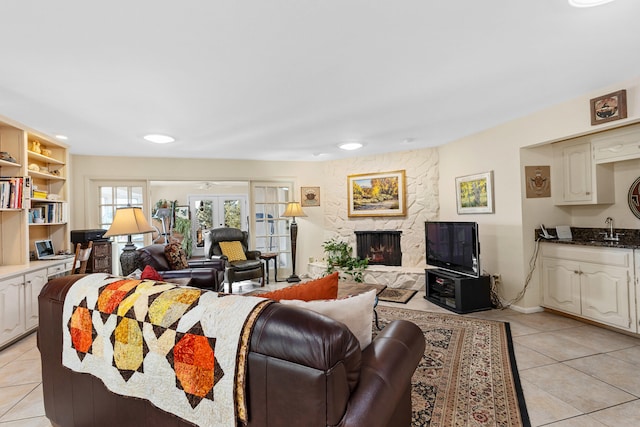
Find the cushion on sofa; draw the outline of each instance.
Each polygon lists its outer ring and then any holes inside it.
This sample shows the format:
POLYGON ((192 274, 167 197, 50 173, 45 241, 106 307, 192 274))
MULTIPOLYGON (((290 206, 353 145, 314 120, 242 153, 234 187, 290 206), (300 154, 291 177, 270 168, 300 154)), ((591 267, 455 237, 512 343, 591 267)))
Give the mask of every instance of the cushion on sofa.
POLYGON ((146 279, 160 281, 158 280, 163 280, 163 278, 152 266, 148 265, 146 266, 145 266, 140 276, 140 279, 146 279))
POLYGON ((333 299, 337 298, 338 286, 338 271, 330 275, 289 287, 257 295, 260 297, 272 299, 278 301, 283 300, 298 300, 307 301, 333 299))
POLYGON ((240 241, 223 241, 218 243, 223 254, 223 255, 227 257, 229 262, 238 261, 247 259, 241 243, 240 241))
POLYGON ((188 263, 185 252, 179 243, 173 243, 167 244, 164 249, 165 256, 172 270, 180 270, 188 268, 188 263))
POLYGON ((329 317, 346 325, 358 340, 360 344, 360 348, 363 349, 371 343, 372 337, 372 329, 373 313, 376 293, 375 289, 361 294, 342 299, 311 301, 289 300, 280 300, 281 304, 291 305, 311 310, 329 317))

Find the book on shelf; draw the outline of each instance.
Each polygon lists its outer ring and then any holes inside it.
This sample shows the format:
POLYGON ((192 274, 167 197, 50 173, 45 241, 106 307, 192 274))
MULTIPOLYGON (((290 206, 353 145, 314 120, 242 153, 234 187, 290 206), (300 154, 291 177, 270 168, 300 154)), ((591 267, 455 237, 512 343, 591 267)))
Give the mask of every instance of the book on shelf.
POLYGON ((32 206, 30 210, 30 223, 51 223, 56 224, 68 222, 68 206, 67 202, 53 202, 49 203, 33 201, 32 199, 32 206))
POLYGON ((27 177, 0 177, 0 209, 21 209, 27 206, 30 190, 31 180, 27 177))

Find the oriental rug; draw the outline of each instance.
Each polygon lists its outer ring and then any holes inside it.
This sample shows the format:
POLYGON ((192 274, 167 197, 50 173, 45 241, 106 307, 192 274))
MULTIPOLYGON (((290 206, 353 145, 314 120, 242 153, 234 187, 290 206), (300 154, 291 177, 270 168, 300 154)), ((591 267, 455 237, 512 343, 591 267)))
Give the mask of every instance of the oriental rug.
MULTIPOLYGON (((423 331, 426 341, 425 354, 412 378, 412 426, 505 426, 530 426, 515 361, 509 323, 479 319, 451 314, 434 313, 398 308, 392 308, 378 305, 377 309, 381 327, 396 319, 405 319, 418 325, 423 331)), ((373 327, 374 336, 378 330, 373 327)))

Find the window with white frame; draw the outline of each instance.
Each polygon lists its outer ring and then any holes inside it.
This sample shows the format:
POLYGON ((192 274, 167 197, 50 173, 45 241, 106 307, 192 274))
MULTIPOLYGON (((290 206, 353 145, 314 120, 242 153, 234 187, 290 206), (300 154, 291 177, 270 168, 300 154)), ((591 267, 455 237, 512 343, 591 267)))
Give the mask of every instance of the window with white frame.
POLYGON ((264 253, 277 253, 278 270, 283 269, 283 273, 291 267, 291 244, 289 230, 290 218, 280 217, 285 210, 287 202, 291 201, 292 189, 292 183, 274 182, 252 183, 252 201, 255 214, 254 231, 254 240, 256 249, 264 253))

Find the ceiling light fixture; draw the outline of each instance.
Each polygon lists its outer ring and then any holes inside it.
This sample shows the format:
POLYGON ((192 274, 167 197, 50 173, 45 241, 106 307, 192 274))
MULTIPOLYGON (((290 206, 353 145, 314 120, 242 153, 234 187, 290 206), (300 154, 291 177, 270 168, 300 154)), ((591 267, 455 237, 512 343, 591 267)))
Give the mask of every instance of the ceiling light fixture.
POLYGON ((363 147, 363 144, 359 142, 353 141, 349 142, 345 142, 337 146, 341 149, 350 151, 359 149, 363 147))
POLYGON ((170 143, 175 141, 175 138, 174 138, 170 136, 159 134, 150 134, 144 136, 144 139, 150 142, 156 143, 159 144, 163 144, 170 143))
POLYGON ((569 4, 574 7, 584 8, 587 7, 592 7, 602 5, 614 1, 612 0, 568 0, 569 4))
POLYGON ((59 134, 54 136, 56 137, 55 138, 59 140, 64 140, 64 141, 68 140, 68 137, 64 135, 59 134))

